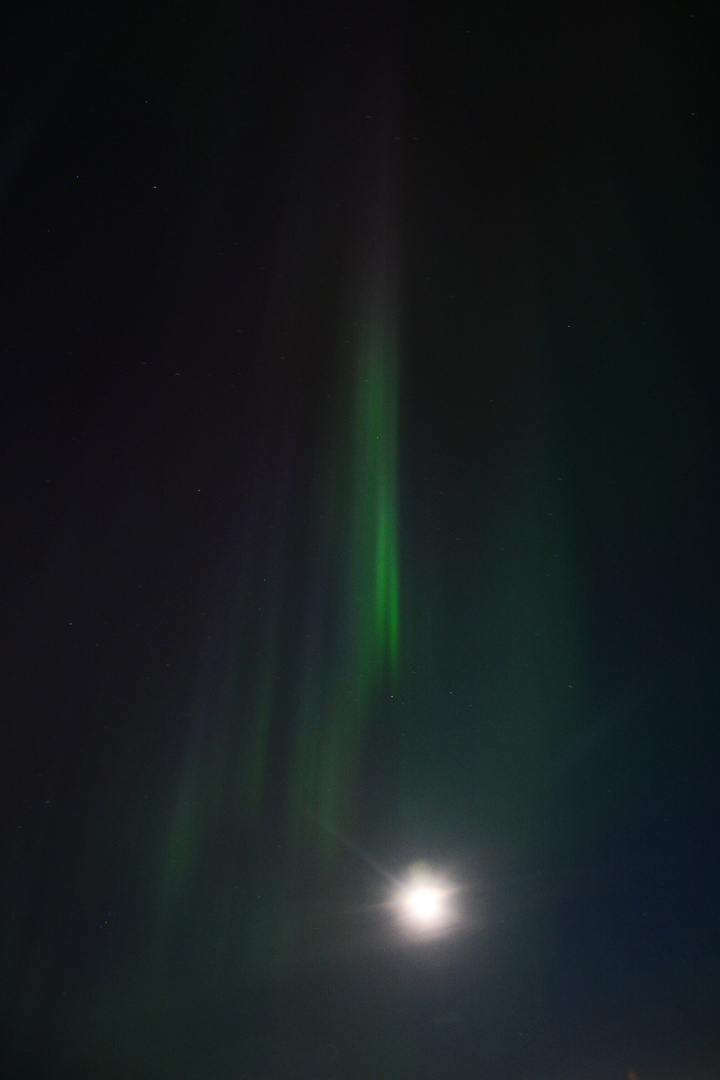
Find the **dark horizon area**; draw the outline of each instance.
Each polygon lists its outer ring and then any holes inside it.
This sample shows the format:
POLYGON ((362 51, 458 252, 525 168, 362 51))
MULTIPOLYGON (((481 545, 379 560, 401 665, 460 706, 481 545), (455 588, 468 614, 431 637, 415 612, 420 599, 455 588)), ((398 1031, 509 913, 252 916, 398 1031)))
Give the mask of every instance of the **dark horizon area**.
POLYGON ((0 1073, 18 1080, 436 1080, 705 1080, 720 1075, 720 884, 718 872, 718 469, 720 18, 710 3, 359 3, 10 4, 3 15, 2 288, 5 664, 3 708, 0 1073), (418 882, 431 908, 412 914, 418 882))

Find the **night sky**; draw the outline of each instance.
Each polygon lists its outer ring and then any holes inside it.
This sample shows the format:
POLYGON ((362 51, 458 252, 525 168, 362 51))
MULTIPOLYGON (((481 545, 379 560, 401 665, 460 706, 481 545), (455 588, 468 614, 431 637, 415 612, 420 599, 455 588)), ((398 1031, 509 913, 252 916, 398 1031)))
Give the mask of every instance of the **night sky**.
POLYGON ((100 1, 7 4, 0 34, 5 119, 0 174, 3 535, 2 872, 0 895, 0 1075, 21 1080, 703 1080, 720 1077, 719 606, 720 601, 717 362, 720 358, 720 18, 714 3, 673 0, 463 3, 100 1), (402 891, 418 879, 444 889, 438 922, 413 926, 402 891))

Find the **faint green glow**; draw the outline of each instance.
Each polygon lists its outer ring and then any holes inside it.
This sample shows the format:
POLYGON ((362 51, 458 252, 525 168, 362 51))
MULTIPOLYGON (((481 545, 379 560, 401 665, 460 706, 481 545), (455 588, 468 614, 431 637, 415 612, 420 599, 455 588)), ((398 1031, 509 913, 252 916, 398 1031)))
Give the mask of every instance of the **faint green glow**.
POLYGON ((164 915, 169 915, 174 909, 190 883, 197 864, 199 841, 199 820, 196 779, 190 770, 185 778, 186 782, 178 798, 166 847, 161 884, 161 902, 164 915))
POLYGON ((367 333, 362 337, 356 382, 355 455, 352 491, 354 510, 351 544, 354 558, 363 571, 357 580, 357 595, 353 600, 362 621, 363 659, 369 678, 377 677, 385 664, 395 676, 399 646, 399 556, 397 506, 397 379, 395 350, 390 327, 386 326, 381 313, 373 313, 367 333))
MULTIPOLYGON (((371 740, 383 739, 388 718, 386 704, 398 681, 401 660, 400 533, 398 503, 398 382, 397 321, 392 282, 378 251, 384 236, 382 230, 363 274, 350 267, 351 287, 327 398, 332 405, 311 419, 320 426, 311 495, 299 518, 287 527, 271 492, 262 494, 269 509, 252 520, 242 552, 247 554, 234 641, 228 643, 227 669, 213 654, 208 670, 227 679, 227 686, 200 686, 199 701, 219 700, 218 709, 205 708, 174 796, 158 868, 161 921, 168 938, 182 932, 189 904, 203 891, 205 870, 222 850, 227 866, 269 834, 280 841, 273 849, 286 854, 288 840, 299 856, 296 866, 320 865, 336 850, 341 832, 351 833, 362 797, 363 767, 371 740), (258 549, 268 535, 275 538, 272 552, 258 549)), ((278 887, 276 906, 251 904, 231 936, 247 969, 291 970, 303 953, 296 906, 300 888, 291 871, 278 887)), ((216 972, 227 962, 229 934, 216 906, 205 941, 203 961, 216 972)))
POLYGON ((294 834, 298 838, 312 834, 322 848, 334 846, 332 830, 346 826, 356 806, 360 770, 372 721, 376 722, 379 699, 396 683, 400 653, 400 564, 398 506, 398 386, 395 314, 391 289, 381 269, 369 276, 351 372, 340 372, 341 386, 333 436, 328 442, 317 511, 323 522, 318 544, 323 557, 319 576, 332 585, 330 602, 323 614, 322 631, 329 643, 323 676, 316 672, 317 656, 307 679, 305 701, 297 719, 295 755, 291 779, 294 834), (331 828, 318 836, 317 819, 331 828))
MULTIPOLYGON (((237 779, 236 800, 249 816, 251 820, 258 822, 265 793, 267 769, 270 749, 271 723, 274 701, 274 680, 272 676, 273 664, 268 660, 265 673, 257 688, 257 699, 254 703, 247 733, 240 752, 240 766, 237 779)), ((275 645, 271 651, 274 655, 275 645)))

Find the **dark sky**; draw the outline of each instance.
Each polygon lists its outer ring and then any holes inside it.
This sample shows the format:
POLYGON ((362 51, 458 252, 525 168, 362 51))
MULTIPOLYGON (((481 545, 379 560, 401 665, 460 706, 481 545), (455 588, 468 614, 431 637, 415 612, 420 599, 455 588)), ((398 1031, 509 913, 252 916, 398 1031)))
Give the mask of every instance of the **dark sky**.
POLYGON ((718 466, 720 19, 706 2, 306 3, 96 3, 7 5, 0 34, 5 118, 0 174, 2 266, 3 690, 0 1070, 5 1077, 126 1080, 491 1080, 708 1078, 720 1075, 720 882, 718 878, 718 466), (397 891, 421 866, 452 892, 447 923, 420 934, 402 925, 397 891))

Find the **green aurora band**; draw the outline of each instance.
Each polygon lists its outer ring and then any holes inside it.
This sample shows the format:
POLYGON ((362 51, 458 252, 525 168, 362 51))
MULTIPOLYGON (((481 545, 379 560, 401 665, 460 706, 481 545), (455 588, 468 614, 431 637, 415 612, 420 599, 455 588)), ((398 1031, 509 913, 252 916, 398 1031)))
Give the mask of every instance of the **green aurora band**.
POLYGON ((294 838, 313 836, 326 848, 334 846, 334 834, 348 825, 356 808, 358 772, 368 736, 368 727, 382 693, 390 691, 397 677, 400 652, 400 564, 398 507, 398 372, 395 307, 389 272, 376 266, 369 276, 364 315, 358 320, 358 343, 350 374, 341 371, 335 429, 326 452, 321 487, 322 522, 320 576, 333 578, 334 610, 329 611, 331 659, 324 680, 313 663, 308 665, 303 704, 298 717, 291 777, 291 815, 294 838), (317 822, 326 827, 318 833, 317 822))
MULTIPOLYGON (((302 608, 303 641, 282 634, 292 587, 285 555, 274 554, 275 581, 263 595, 262 614, 248 596, 241 598, 244 608, 226 675, 228 682, 212 739, 189 750, 165 844, 160 894, 162 918, 167 920, 194 888, 217 829, 229 830, 239 837, 262 837, 269 813, 284 839, 303 858, 324 863, 337 849, 339 832, 352 831, 360 799, 359 783, 363 761, 382 700, 396 685, 400 660, 400 548, 398 510, 398 388, 397 323, 394 284, 387 260, 374 257, 355 289, 354 348, 342 340, 335 369, 334 408, 321 421, 327 427, 320 439, 311 511, 310 586, 302 608), (292 698, 281 689, 281 672, 300 668, 292 698)), ((387 250, 386 231, 380 228, 376 247, 387 250)), ((297 539, 289 535, 284 543, 291 548, 297 539)))

